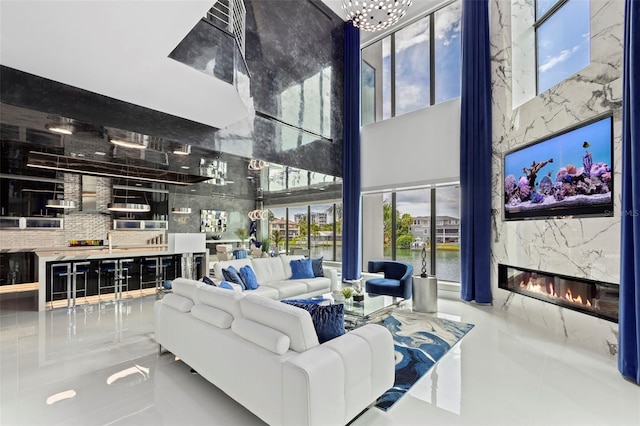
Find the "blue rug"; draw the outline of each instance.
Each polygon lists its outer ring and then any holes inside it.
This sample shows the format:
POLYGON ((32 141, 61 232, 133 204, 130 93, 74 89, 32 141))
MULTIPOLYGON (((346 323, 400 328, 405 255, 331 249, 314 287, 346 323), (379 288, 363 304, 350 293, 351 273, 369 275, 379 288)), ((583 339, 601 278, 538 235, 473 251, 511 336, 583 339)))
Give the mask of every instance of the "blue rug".
POLYGON ((473 328, 473 324, 464 323, 443 319, 427 314, 395 311, 389 316, 372 321, 369 323, 377 323, 386 327, 391 331, 395 344, 396 372, 394 386, 385 392, 377 401, 375 406, 384 411, 388 410, 448 351, 467 333, 473 328))

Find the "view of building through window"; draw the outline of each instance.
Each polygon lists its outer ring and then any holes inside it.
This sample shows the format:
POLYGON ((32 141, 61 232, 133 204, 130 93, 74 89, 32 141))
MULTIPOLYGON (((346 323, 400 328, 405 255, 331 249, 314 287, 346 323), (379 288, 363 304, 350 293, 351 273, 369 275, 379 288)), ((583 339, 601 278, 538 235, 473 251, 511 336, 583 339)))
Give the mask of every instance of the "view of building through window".
POLYGON ((588 65, 590 61, 590 2, 581 0, 569 0, 565 4, 564 0, 537 0, 536 5, 536 22, 537 68, 537 93, 541 93, 569 77, 588 65))
POLYGON ((426 188, 396 192, 395 207, 394 211, 392 192, 385 193, 383 197, 384 243, 384 255, 386 259, 402 261, 412 264, 417 275, 421 272, 422 264, 422 248, 426 248, 426 271, 429 275, 432 271, 430 251, 434 248, 436 256, 435 274, 439 280, 460 282, 460 237, 459 186, 453 185, 437 187, 435 193, 435 199, 431 198, 431 188, 426 188), (431 204, 435 202, 436 214, 435 220, 431 216, 431 204), (431 239, 431 227, 435 226, 435 245, 431 239), (395 234, 394 236, 392 222, 395 214, 395 234), (393 254, 395 244, 395 260, 393 254))
POLYGON ((328 261, 341 261, 342 208, 341 204, 317 204, 309 206, 282 207, 270 209, 268 229, 269 239, 269 252, 273 255, 286 253, 291 254, 304 254, 314 258, 322 257, 328 261))

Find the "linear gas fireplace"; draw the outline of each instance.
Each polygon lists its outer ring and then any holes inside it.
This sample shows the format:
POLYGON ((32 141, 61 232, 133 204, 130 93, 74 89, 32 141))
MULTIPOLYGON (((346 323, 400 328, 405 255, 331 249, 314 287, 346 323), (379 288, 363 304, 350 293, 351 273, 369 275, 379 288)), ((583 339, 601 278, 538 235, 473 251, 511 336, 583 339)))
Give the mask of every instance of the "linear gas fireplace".
POLYGON ((499 287, 503 289, 517 293, 608 320, 618 323, 619 285, 575 277, 571 277, 547 272, 499 264, 499 287))

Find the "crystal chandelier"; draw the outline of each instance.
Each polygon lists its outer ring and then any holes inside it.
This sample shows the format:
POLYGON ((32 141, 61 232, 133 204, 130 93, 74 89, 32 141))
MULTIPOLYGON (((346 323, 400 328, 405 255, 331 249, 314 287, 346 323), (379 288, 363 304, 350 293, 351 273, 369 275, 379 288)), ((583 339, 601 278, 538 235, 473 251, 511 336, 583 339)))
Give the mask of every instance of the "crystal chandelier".
POLYGON ((407 10, 412 3, 412 0, 342 0, 342 8, 346 11, 347 19, 352 21, 353 25, 365 31, 377 31, 385 29, 397 23, 400 18, 404 16, 407 10))

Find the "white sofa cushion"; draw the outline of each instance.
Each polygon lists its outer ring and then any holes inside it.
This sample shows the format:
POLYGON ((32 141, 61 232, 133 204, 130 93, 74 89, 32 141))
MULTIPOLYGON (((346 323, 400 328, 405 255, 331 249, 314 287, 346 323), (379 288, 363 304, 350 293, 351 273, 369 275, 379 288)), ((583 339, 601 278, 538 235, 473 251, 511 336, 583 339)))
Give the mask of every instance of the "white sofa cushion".
POLYGON ((283 299, 295 297, 302 295, 308 292, 307 286, 305 282, 301 280, 283 280, 279 281, 271 282, 270 281, 269 286, 278 290, 278 299, 283 299))
POLYGON ((291 349, 297 352, 303 352, 319 345, 317 336, 310 314, 305 310, 263 297, 256 295, 248 294, 239 301, 243 317, 279 331, 288 336, 291 341, 290 345, 291 349))
POLYGON ((239 318, 234 320, 231 327, 233 332, 239 336, 274 353, 281 355, 287 352, 290 346, 290 338, 282 332, 245 318, 239 318))
POLYGON ((233 316, 229 313, 214 307, 202 304, 196 304, 191 309, 191 314, 196 318, 222 329, 226 329, 230 328, 232 323, 234 320, 233 316))
POLYGON ((329 278, 321 277, 317 277, 315 278, 311 278, 298 280, 294 280, 294 282, 303 282, 306 284, 308 292, 312 292, 322 290, 329 288, 331 284, 331 280, 329 278))
POLYGON ((292 272, 290 264, 291 260, 299 260, 304 258, 304 256, 302 255, 280 255, 279 258, 281 260, 284 270, 285 275, 285 279, 290 279, 292 276, 292 272))
POLYGON ((238 318, 242 316, 238 301, 245 296, 240 292, 234 291, 227 289, 220 288, 212 286, 203 286, 197 290, 197 300, 202 304, 216 308, 228 313, 234 318, 238 318))
POLYGON ((197 301, 196 293, 197 289, 206 285, 199 281, 180 277, 172 280, 172 289, 173 293, 182 296, 186 297, 190 299, 195 302, 197 301))
POLYGON ((271 286, 271 283, 267 283, 267 285, 261 285, 256 289, 247 291, 247 293, 253 294, 272 299, 279 299, 279 293, 277 289, 271 286))
POLYGON ((288 279, 285 273, 282 261, 278 258, 260 258, 252 260, 252 266, 258 280, 258 284, 274 282, 288 279))
POLYGON ((163 303, 169 306, 182 312, 188 312, 193 308, 194 304, 192 300, 186 297, 171 293, 167 293, 163 299, 163 303))

